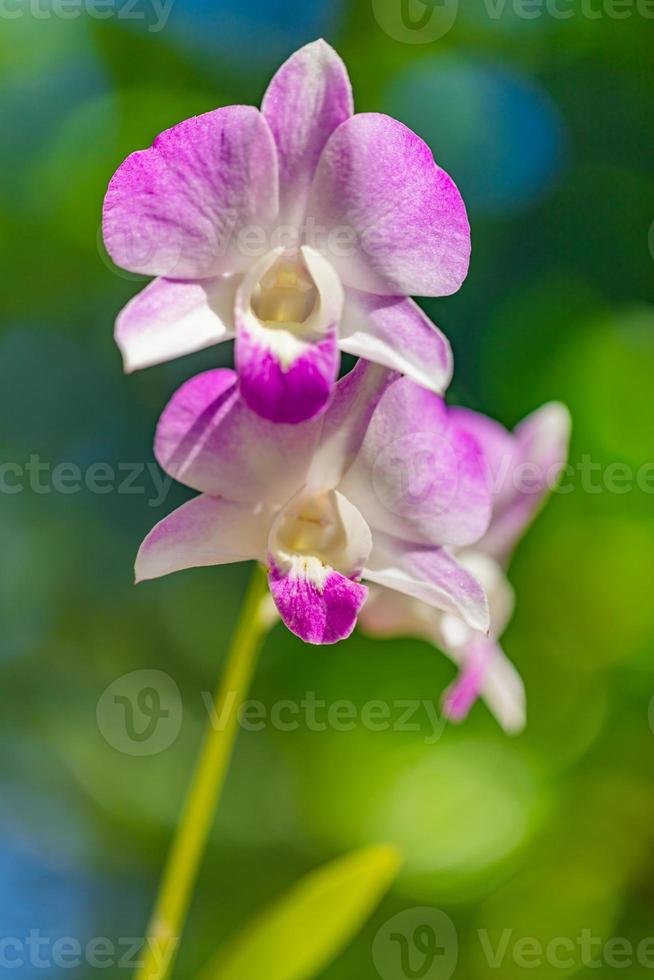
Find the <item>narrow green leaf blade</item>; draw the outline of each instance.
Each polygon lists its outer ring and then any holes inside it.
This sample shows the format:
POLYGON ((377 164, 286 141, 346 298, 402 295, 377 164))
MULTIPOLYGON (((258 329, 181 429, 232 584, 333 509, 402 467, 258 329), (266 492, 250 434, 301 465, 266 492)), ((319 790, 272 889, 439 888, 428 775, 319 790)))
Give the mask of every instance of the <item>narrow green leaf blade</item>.
POLYGON ((390 886, 399 869, 400 855, 396 849, 385 845, 365 847, 331 862, 303 878, 253 922, 202 974, 200 980, 243 980, 247 978, 264 978, 268 980, 309 980, 321 972, 349 943, 361 928, 390 886))

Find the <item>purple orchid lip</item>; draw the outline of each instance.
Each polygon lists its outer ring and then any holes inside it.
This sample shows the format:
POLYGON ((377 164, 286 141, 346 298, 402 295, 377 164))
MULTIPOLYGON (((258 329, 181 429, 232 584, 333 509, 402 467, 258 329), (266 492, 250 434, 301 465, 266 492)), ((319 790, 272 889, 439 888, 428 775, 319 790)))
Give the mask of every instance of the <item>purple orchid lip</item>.
POLYGON ((115 336, 129 372, 235 338, 236 362, 244 397, 251 408, 265 419, 296 425, 325 411, 333 394, 342 350, 406 374, 428 389, 442 395, 452 376, 452 355, 445 337, 408 298, 410 294, 443 296, 458 290, 467 273, 471 241, 465 207, 453 182, 435 163, 427 145, 398 121, 379 114, 353 114, 352 89, 343 61, 325 41, 312 42, 290 56, 271 80, 260 111, 248 106, 228 106, 185 121, 161 134, 150 148, 131 154, 111 180, 104 203, 103 224, 106 247, 116 264, 128 270, 157 277, 118 317, 115 336))
POLYGON ((271 593, 280 616, 289 629, 307 643, 316 644, 331 644, 347 638, 352 632, 356 624, 358 614, 367 596, 367 587, 332 570, 325 573, 323 577, 317 578, 310 566, 301 566, 284 576, 271 561, 269 580, 271 593))

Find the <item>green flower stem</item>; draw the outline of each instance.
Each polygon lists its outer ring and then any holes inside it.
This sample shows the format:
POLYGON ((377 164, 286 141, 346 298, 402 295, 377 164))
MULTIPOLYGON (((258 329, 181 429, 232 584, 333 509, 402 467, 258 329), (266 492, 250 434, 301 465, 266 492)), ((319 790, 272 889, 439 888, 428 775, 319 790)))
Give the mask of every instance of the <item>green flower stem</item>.
POLYGON ((226 776, 237 733, 239 709, 246 698, 258 656, 270 626, 270 617, 266 615, 267 582, 264 570, 257 565, 252 576, 228 655, 225 671, 215 697, 215 718, 221 718, 221 725, 210 724, 194 773, 182 816, 177 828, 169 854, 148 931, 148 937, 142 952, 141 963, 135 974, 135 980, 166 980, 172 969, 186 919, 198 872, 226 776))

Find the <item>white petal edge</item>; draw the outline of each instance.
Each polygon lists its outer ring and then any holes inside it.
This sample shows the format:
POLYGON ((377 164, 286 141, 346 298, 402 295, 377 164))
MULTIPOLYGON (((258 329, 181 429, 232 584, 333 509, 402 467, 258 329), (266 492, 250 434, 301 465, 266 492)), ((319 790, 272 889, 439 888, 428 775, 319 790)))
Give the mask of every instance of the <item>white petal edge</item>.
POLYGON ((231 338, 234 334, 234 305, 239 276, 228 276, 199 281, 156 279, 128 303, 117 318, 114 337, 123 357, 124 370, 128 373, 198 351, 231 338))
POLYGON ((192 499, 163 519, 149 532, 138 552, 135 568, 136 582, 160 577, 182 569, 231 563, 250 559, 265 560, 267 537, 271 521, 270 513, 260 505, 249 506, 202 494, 192 499))
POLYGON ((379 532, 373 532, 374 547, 363 574, 363 578, 419 599, 434 607, 458 616, 474 630, 487 634, 490 627, 490 617, 487 597, 481 585, 448 551, 442 548, 421 548, 413 544, 408 544, 379 532))
POLYGON ((418 384, 438 394, 444 394, 450 384, 453 373, 453 357, 449 341, 414 301, 401 297, 379 297, 348 289, 339 332, 339 347, 343 351, 400 372, 418 384))

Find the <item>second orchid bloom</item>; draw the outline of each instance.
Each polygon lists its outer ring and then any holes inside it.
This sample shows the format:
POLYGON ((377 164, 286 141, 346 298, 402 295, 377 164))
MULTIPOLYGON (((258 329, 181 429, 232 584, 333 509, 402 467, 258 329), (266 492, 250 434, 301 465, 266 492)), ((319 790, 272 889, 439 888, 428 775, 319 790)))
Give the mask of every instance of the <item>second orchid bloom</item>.
POLYGON ((280 68, 267 89, 261 110, 244 105, 228 106, 188 120, 159 135, 150 149, 133 153, 114 174, 105 199, 103 224, 106 247, 116 264, 132 272, 158 277, 120 314, 115 331, 127 370, 134 370, 235 338, 235 359, 242 395, 254 413, 276 422, 297 423, 319 414, 329 402, 339 372, 340 350, 389 367, 442 394, 452 377, 450 344, 408 296, 443 296, 458 291, 468 271, 471 238, 465 208, 454 182, 435 163, 427 145, 400 122, 377 113, 353 114, 352 92, 345 66, 334 50, 321 40, 300 49, 280 68))
POLYGON ((421 600, 455 616, 482 634, 490 628, 487 600, 481 585, 452 555, 449 548, 470 545, 486 531, 492 509, 485 458, 476 440, 460 427, 439 397, 381 367, 362 362, 336 385, 336 393, 327 411, 318 419, 295 425, 274 424, 257 416, 240 397, 235 373, 228 370, 211 371, 193 378, 174 395, 159 421, 155 445, 157 460, 168 474, 202 493, 155 526, 141 547, 136 566, 137 580, 157 577, 184 568, 256 559, 268 567, 270 591, 285 625, 308 643, 333 643, 350 635, 368 593, 362 578, 421 600), (430 461, 429 472, 419 471, 417 488, 412 475, 417 460, 430 461))

